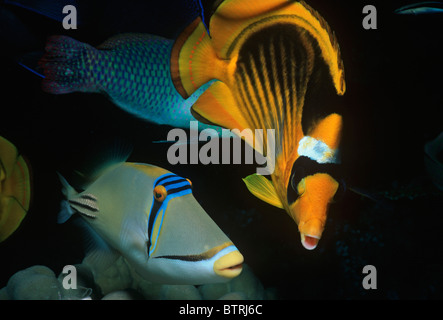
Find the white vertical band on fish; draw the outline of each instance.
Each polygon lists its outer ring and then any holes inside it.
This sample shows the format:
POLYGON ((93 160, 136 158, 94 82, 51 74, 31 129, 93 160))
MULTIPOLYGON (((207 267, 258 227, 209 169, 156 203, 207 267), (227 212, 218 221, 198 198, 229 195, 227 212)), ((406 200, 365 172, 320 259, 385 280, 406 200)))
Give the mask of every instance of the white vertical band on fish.
POLYGON ((331 149, 327 144, 321 141, 309 136, 305 136, 300 140, 297 152, 301 156, 305 156, 321 164, 332 163, 336 164, 340 162, 338 155, 338 150, 331 149))

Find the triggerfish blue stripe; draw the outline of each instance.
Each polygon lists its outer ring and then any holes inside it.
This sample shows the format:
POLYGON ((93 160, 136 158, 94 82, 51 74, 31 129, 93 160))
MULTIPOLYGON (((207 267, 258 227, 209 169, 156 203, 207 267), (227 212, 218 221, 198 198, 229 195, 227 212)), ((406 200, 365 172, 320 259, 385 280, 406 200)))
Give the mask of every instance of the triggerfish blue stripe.
POLYGON ((156 247, 159 237, 163 222, 164 215, 169 201, 174 198, 183 196, 192 193, 192 188, 190 182, 176 175, 170 173, 161 176, 156 179, 154 183, 154 187, 158 185, 164 185, 168 193, 164 201, 162 202, 160 207, 154 205, 159 203, 153 196, 153 200, 148 218, 148 233, 150 244, 148 251, 149 256, 155 251, 156 247), (160 223, 157 234, 153 242, 152 235, 153 231, 158 219, 161 213, 160 223), (168 184, 168 182, 174 182, 177 181, 177 183, 168 184), (154 217, 152 223, 151 221, 152 217, 154 217))

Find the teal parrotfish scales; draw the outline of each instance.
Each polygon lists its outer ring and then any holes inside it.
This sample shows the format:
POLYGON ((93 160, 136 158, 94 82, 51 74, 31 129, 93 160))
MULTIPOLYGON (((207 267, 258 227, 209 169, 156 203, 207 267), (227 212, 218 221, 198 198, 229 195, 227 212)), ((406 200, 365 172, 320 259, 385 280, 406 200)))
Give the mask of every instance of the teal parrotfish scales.
POLYGON ((58 219, 58 223, 63 223, 78 212, 90 233, 94 244, 87 254, 84 262, 90 265, 93 270, 102 270, 122 255, 139 275, 151 282, 167 284, 198 284, 224 282, 238 276, 242 269, 243 257, 232 242, 208 215, 193 196, 191 182, 164 169, 146 164, 124 162, 107 166, 82 192, 78 192, 60 175, 65 197, 58 219))
MULTIPOLYGON (((206 90, 207 86, 203 87, 192 96, 184 100, 176 90, 172 82, 170 72, 170 57, 173 41, 165 38, 148 34, 136 34, 128 33, 114 36, 107 40, 96 48, 90 45, 66 36, 53 36, 48 39, 45 49, 45 53, 39 62, 39 67, 43 69, 44 78, 42 84, 43 90, 49 93, 60 94, 75 92, 95 92, 105 94, 117 105, 126 111, 136 116, 157 124, 163 124, 183 128, 189 128, 190 122, 195 120, 190 111, 191 107, 202 93, 206 90)), ((200 124, 199 129, 211 128, 220 131, 219 127, 204 124, 200 124)))

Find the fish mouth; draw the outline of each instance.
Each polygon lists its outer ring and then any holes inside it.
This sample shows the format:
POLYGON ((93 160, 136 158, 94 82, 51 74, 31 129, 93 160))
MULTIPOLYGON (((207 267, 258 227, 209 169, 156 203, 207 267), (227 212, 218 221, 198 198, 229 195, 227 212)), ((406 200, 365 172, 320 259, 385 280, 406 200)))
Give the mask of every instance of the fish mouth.
POLYGON ((301 242, 304 248, 308 250, 312 250, 316 248, 318 244, 320 238, 316 236, 308 235, 301 233, 301 242))
POLYGON ((237 250, 228 253, 222 256, 215 261, 213 267, 214 273, 222 277, 230 279, 236 277, 241 273, 243 266, 244 259, 242 254, 237 250))

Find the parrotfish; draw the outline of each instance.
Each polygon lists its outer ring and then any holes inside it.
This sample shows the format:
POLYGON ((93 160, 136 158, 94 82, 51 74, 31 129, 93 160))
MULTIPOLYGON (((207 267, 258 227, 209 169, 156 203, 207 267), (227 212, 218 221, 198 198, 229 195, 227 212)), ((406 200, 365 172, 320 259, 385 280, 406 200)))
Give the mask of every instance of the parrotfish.
MULTIPOLYGON (((169 59, 173 41, 162 37, 148 34, 140 34, 128 33, 115 35, 96 48, 90 45, 66 36, 52 36, 48 39, 45 49, 45 53, 38 63, 44 77, 42 84, 43 90, 49 93, 60 94, 75 92, 90 92, 101 93, 107 96, 111 101, 124 110, 138 117, 157 124, 161 124, 188 129, 191 121, 196 121, 189 110, 198 97, 207 88, 203 86, 187 99, 183 99, 176 90, 172 82, 169 64, 169 59)), ((221 132, 219 128, 202 124, 199 129, 211 128, 221 132)))
POLYGON ((77 212, 91 234, 95 244, 88 252, 84 261, 91 266, 93 271, 110 265, 120 256, 124 257, 140 276, 151 282, 167 284, 198 284, 222 282, 227 281, 239 275, 242 269, 243 256, 232 242, 208 215, 193 196, 191 182, 162 168, 147 164, 112 161, 92 175, 97 178, 78 192, 59 174, 65 198, 57 221, 62 224, 77 212))
POLYGON ((183 31, 174 44, 171 56, 171 68, 174 84, 185 99, 209 81, 216 79, 192 106, 192 113, 198 120, 241 132, 245 129, 275 129, 275 152, 265 147, 266 135, 241 136, 249 144, 269 159, 274 156, 276 166, 269 181, 265 176, 254 174, 244 179, 247 187, 254 195, 270 204, 283 209, 295 220, 301 235, 301 242, 306 249, 315 249, 324 230, 329 205, 343 189, 339 167, 339 146, 342 129, 342 116, 336 112, 325 112, 311 98, 325 94, 321 88, 327 87, 334 97, 345 94, 344 68, 337 39, 325 20, 312 8, 302 1, 276 0, 225 0, 218 5, 205 26, 199 17, 183 31), (205 27, 209 27, 210 37, 205 27), (306 116, 307 111, 311 117, 306 116))
POLYGON ((31 198, 31 190, 30 171, 28 165, 23 157, 18 152, 17 148, 10 142, 4 138, 0 136, 0 242, 4 241, 13 233, 17 230, 29 210, 31 198))

